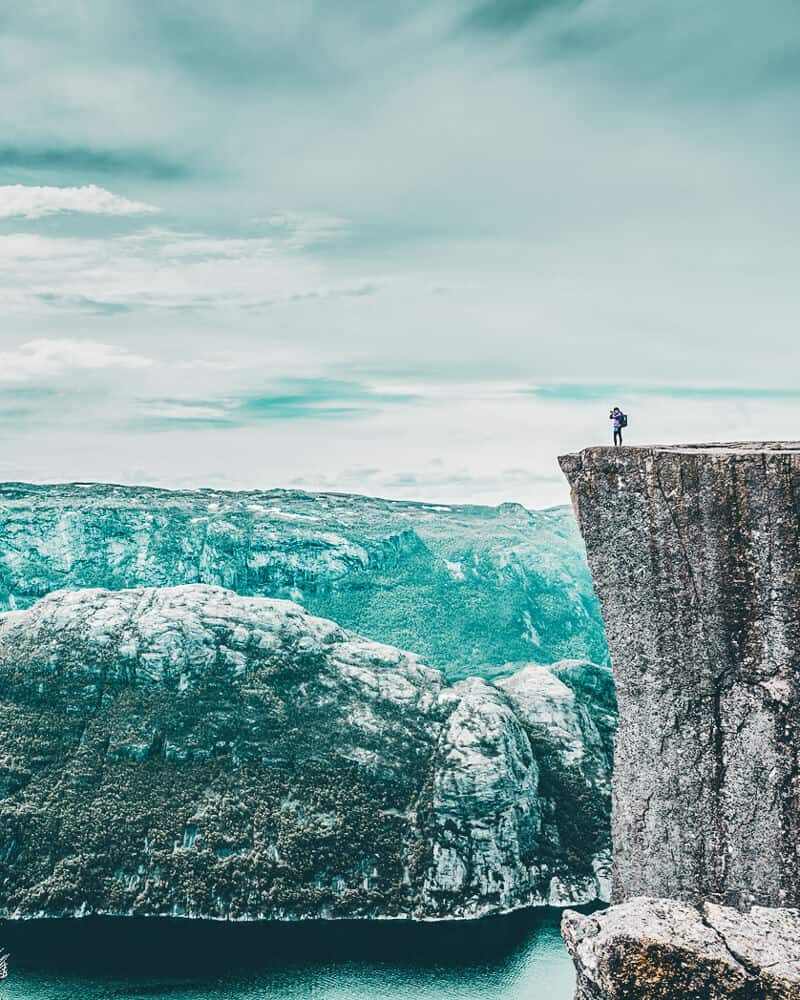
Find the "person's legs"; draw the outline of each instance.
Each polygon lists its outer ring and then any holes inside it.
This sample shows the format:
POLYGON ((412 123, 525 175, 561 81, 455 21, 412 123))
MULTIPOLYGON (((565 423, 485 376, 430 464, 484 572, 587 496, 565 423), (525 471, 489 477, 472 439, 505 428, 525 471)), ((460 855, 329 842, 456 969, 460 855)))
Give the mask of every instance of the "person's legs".
POLYGON ((619 446, 622 442, 622 436, 621 429, 614 427, 613 438, 614 446, 619 446))

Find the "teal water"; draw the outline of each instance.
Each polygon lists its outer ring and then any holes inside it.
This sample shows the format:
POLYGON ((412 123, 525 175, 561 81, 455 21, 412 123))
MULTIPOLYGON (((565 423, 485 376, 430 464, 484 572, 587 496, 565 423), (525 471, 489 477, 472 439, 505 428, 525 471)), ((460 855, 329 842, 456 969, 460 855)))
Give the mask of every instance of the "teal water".
POLYGON ((559 915, 556 911, 530 911, 475 922, 426 924, 342 922, 301 924, 221 925, 202 922, 83 919, 0 926, 0 942, 11 955, 8 979, 0 985, 0 1000, 169 1000, 301 1000, 523 1000, 571 1000, 574 977, 558 931, 559 915))

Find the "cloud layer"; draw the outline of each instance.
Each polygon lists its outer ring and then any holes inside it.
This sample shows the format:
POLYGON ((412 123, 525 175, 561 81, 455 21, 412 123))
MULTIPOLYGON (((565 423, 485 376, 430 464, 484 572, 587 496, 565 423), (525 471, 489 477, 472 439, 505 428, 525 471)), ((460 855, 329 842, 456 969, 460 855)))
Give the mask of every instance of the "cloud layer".
POLYGON ((605 435, 604 410, 611 395, 637 413, 630 434, 653 439, 775 433, 795 437, 792 371, 800 364, 796 107, 800 85, 800 23, 792 0, 775 0, 768 13, 741 0, 700 6, 687 0, 449 0, 378 5, 362 0, 257 5, 241 0, 153 5, 127 0, 79 0, 67 10, 36 0, 7 11, 0 48, 9 99, 0 154, 0 407, 17 431, 3 460, 10 476, 86 476, 274 484, 291 481, 404 495, 432 490, 439 499, 564 497, 554 454, 605 435), (71 436, 53 446, 53 422, 71 436))

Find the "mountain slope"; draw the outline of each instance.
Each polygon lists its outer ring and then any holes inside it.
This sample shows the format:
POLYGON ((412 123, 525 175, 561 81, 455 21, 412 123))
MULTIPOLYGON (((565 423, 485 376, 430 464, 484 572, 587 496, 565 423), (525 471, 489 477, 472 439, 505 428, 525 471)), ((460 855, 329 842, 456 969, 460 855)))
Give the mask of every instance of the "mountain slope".
POLYGON ((413 655, 364 639, 285 601, 240 596, 217 587, 193 585, 158 589, 61 591, 48 596, 29 609, 0 615, 0 917, 25 917, 91 913, 166 914, 231 919, 363 916, 472 917, 529 904, 583 902, 607 892, 609 784, 614 708, 609 669, 575 661, 551 668, 531 666, 495 686, 475 677, 452 684, 413 655))
POLYGON ((608 657, 601 616, 572 512, 564 508, 532 513, 513 503, 494 508, 395 502, 352 496, 281 491, 228 493, 209 490, 173 491, 121 486, 3 484, 0 488, 0 608, 23 608, 50 591, 64 588, 166 586, 197 582, 223 586, 241 594, 286 598, 371 638, 413 650, 452 677, 509 673, 513 664, 576 657, 604 663, 608 657))

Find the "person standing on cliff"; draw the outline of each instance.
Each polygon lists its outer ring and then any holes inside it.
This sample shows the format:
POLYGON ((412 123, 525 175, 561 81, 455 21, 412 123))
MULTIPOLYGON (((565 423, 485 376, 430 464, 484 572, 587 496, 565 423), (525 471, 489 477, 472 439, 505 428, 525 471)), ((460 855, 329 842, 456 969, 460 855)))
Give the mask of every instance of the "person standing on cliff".
POLYGON ((614 406, 609 415, 609 419, 612 419, 613 433, 613 440, 614 446, 622 445, 623 441, 622 430, 626 423, 625 416, 618 406, 614 406))

